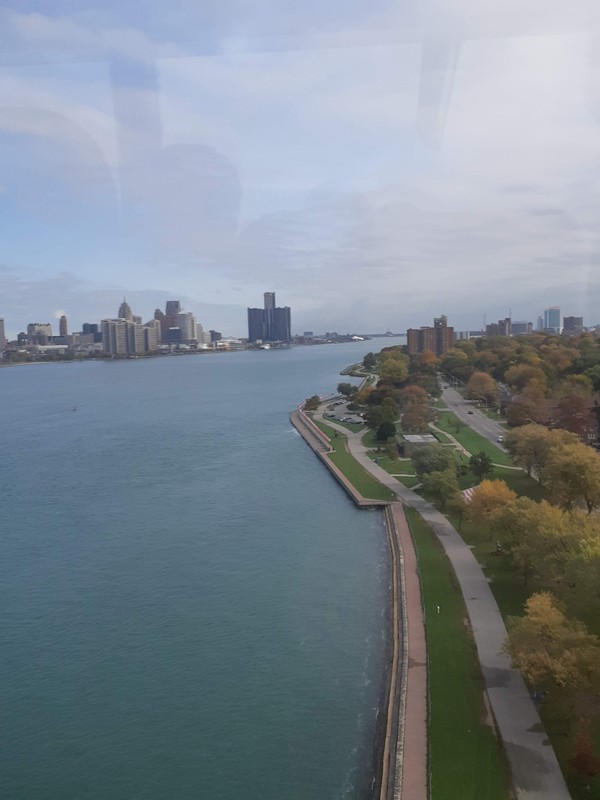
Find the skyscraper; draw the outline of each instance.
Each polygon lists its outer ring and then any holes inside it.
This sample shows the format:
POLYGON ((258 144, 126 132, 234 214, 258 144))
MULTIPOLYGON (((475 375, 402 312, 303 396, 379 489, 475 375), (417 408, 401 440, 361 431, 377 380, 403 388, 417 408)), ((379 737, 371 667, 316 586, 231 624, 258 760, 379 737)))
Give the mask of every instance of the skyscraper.
POLYGON ((124 319, 129 321, 133 321, 133 316, 131 308, 124 298, 119 308, 118 315, 117 315, 119 319, 124 319))
POLYGON ((67 318, 65 315, 61 315, 59 322, 59 337, 66 337, 68 334, 68 329, 67 318))
POLYGON ((3 350, 6 346, 7 342, 5 332, 5 323, 3 318, 0 318, 0 350, 3 350))
POLYGON ((545 330, 560 333, 561 325, 560 307, 553 306, 555 307, 550 307, 544 310, 543 315, 543 324, 545 330))
POLYGON ((275 304, 276 300, 275 292, 264 292, 264 309, 254 308, 248 308, 248 341, 253 342, 259 341, 274 342, 289 342, 291 338, 291 311, 290 307, 277 308, 275 304))

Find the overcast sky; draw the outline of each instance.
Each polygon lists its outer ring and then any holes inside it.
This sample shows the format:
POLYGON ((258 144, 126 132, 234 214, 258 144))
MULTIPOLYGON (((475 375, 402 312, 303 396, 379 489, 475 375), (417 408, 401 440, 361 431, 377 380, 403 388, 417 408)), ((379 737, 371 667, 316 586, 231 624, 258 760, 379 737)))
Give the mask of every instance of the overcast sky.
POLYGON ((197 313, 204 327, 245 336, 247 306, 261 305, 263 291, 276 290, 278 304, 292 306, 292 331, 403 331, 445 312, 457 329, 475 328, 504 316, 534 321, 545 305, 560 305, 564 314, 584 315, 585 324, 600 323, 599 204, 600 47, 597 0, 428 0, 393 3, 382 0, 259 0, 253 4, 236 0, 104 0, 101 8, 87 0, 11 1, 0 14, 0 311, 11 334, 66 312, 74 331, 84 322, 115 315, 123 295, 145 320, 170 296, 197 313))

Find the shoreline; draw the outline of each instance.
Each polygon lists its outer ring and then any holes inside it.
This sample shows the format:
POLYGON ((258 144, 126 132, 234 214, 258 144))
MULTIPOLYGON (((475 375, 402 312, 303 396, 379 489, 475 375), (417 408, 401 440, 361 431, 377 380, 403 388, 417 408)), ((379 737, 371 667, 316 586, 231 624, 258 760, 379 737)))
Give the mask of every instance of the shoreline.
POLYGON ((379 800, 426 800, 428 788, 427 763, 427 668, 420 586, 414 548, 403 505, 399 500, 370 500, 363 497, 327 456, 333 449, 328 438, 304 412, 302 405, 290 415, 290 422, 359 509, 374 508, 383 510, 390 557, 391 596, 387 612, 387 629, 385 652, 386 667, 384 671, 379 714, 375 729, 373 752, 374 769, 370 796, 379 800), (410 565, 410 576, 405 572, 410 565))

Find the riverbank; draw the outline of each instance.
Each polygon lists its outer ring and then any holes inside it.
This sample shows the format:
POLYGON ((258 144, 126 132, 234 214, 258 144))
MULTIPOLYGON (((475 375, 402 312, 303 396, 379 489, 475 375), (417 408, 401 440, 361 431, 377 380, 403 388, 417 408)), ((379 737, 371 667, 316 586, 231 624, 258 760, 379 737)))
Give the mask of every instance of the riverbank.
POLYGON ((315 424, 300 408, 289 416, 292 424, 359 508, 375 508, 384 510, 390 557, 391 581, 391 652, 383 722, 381 728, 380 741, 376 743, 377 765, 375 776, 374 796, 382 800, 426 800, 428 783, 427 774, 427 661, 420 586, 415 550, 402 504, 393 500, 381 500, 364 497, 347 477, 330 459, 333 449, 330 437, 315 424))

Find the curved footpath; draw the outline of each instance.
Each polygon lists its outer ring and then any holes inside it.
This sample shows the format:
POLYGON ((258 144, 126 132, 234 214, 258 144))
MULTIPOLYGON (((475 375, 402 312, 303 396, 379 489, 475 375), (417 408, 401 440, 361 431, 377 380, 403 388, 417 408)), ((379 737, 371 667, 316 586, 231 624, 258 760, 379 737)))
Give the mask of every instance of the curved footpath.
MULTIPOLYGON (((362 434, 353 432, 326 419, 326 424, 344 433, 347 438, 349 451, 358 462, 405 503, 415 508, 432 527, 452 564, 463 595, 469 616, 490 705, 508 758, 514 790, 518 800, 570 800, 570 795, 554 752, 521 674, 512 668, 510 658, 501 651, 508 634, 488 582, 470 549, 451 524, 432 504, 405 486, 370 459, 361 440, 362 434)), ((322 420, 322 412, 316 412, 315 417, 322 420)), ((408 793, 402 800, 409 800, 408 793)))

